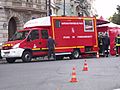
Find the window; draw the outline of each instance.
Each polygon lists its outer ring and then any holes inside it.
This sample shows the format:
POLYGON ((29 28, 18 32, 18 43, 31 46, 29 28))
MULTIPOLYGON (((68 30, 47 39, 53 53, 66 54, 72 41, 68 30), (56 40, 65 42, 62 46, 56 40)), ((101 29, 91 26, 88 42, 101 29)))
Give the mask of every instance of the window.
POLYGON ((10 37, 10 41, 17 40, 22 40, 26 38, 29 32, 30 31, 16 31, 16 32, 12 37, 11 39, 10 37))
POLYGON ((35 0, 35 3, 38 3, 38 0, 35 0))
POLYGON ((61 23, 60 20, 56 20, 55 23, 56 28, 60 28, 61 27, 61 23))
POLYGON ((33 0, 26 0, 26 2, 33 2, 33 0))
POLYGON ((42 39, 48 39, 48 31, 46 30, 41 30, 42 39))
POLYGON ((41 0, 38 0, 38 3, 41 4, 41 0))
POLYGON ((30 0, 30 2, 33 2, 33 0, 30 0))
POLYGON ((39 39, 39 34, 38 30, 33 30, 30 35, 32 40, 39 39))
POLYGON ((84 31, 87 32, 94 32, 94 27, 93 20, 91 19, 85 19, 84 22, 84 31))

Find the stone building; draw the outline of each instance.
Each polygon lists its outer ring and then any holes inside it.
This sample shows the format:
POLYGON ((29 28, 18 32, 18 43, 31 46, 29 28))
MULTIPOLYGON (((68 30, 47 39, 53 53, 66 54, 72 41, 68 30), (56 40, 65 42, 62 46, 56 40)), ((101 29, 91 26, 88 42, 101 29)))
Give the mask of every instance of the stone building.
POLYGON ((97 0, 74 0, 76 1, 72 0, 71 0, 73 3, 77 3, 75 5, 76 14, 78 14, 78 13, 82 16, 95 16, 97 13, 95 6, 95 1, 97 0), (74 1, 75 2, 73 2, 73 1, 74 1))
MULTIPOLYGON (((52 15, 58 15, 58 10, 61 8, 58 6, 59 0, 49 0, 51 1, 51 5, 52 15)), ((48 4, 47 6, 49 6, 48 4)))
MULTIPOLYGON (((95 7, 95 1, 97 0, 65 0, 65 8, 66 16, 78 16, 78 12, 81 16, 93 16, 97 14, 95 7)), ((64 0, 62 0, 60 5, 61 9, 59 11, 59 15, 62 15, 63 13, 63 5, 64 1, 63 3, 64 0)))
MULTIPOLYGON (((4 0, 0 0, 0 43, 2 43, 8 40, 8 38, 11 38, 12 36, 16 31, 17 30, 22 30, 23 28, 24 22, 25 24, 28 20, 40 17, 43 17, 49 15, 49 0, 4 0)), ((50 7, 52 11, 52 14, 55 15, 59 16, 63 15, 63 1, 65 1, 65 10, 66 16, 78 16, 78 13, 81 13, 85 15, 83 16, 90 16, 95 15, 96 11, 95 13, 94 2, 96 0, 50 0, 51 1, 51 5, 50 7), (85 7, 87 8, 84 8, 85 7)))
POLYGON ((24 23, 31 19, 32 19, 45 16, 47 15, 46 11, 47 12, 46 0, 0 0, 0 43, 2 43, 8 40, 8 38, 11 38, 12 36, 16 31, 17 30, 22 30, 23 28, 24 23))

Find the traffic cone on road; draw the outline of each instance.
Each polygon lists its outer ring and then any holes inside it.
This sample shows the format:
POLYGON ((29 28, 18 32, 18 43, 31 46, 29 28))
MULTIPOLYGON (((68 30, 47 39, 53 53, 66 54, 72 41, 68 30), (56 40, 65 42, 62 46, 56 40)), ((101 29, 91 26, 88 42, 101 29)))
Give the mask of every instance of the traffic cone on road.
POLYGON ((76 74, 75 67, 73 67, 72 73, 72 77, 70 81, 70 82, 74 83, 72 82, 78 82, 76 78, 76 74))
POLYGON ((83 71, 88 71, 88 65, 86 61, 86 59, 84 63, 83 71))
POLYGON ((99 58, 99 54, 98 51, 96 57, 99 58))

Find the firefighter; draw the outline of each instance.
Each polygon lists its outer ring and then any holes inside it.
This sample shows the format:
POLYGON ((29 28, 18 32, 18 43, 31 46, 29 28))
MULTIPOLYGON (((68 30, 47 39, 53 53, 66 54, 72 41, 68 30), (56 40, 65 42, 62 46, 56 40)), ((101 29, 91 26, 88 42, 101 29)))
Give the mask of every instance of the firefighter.
POLYGON ((102 56, 103 54, 103 33, 101 31, 98 36, 98 40, 99 52, 102 56))
POLYGON ((120 35, 119 33, 115 39, 116 51, 116 56, 119 56, 120 42, 120 35))
POLYGON ((50 35, 47 42, 48 52, 48 60, 50 60, 52 53, 53 55, 54 60, 56 60, 55 51, 54 52, 55 48, 55 41, 54 40, 50 35))
POLYGON ((110 40, 107 33, 105 33, 105 35, 103 37, 103 53, 105 57, 108 57, 109 53, 108 49, 109 51, 110 41, 110 40))

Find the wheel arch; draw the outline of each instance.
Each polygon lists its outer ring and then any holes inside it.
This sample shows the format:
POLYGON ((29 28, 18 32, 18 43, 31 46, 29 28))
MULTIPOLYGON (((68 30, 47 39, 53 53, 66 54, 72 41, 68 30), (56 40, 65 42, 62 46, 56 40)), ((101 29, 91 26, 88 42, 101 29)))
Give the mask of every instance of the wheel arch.
POLYGON ((81 51, 80 48, 75 48, 74 47, 73 52, 77 50, 78 50, 81 55, 81 51))
POLYGON ((81 54, 80 48, 74 48, 72 53, 71 58, 78 59, 81 54))
POLYGON ((30 49, 25 49, 23 52, 22 57, 21 57, 23 62, 30 62, 33 56, 32 54, 32 50, 30 49))
POLYGON ((22 56, 24 52, 28 51, 32 54, 30 55, 33 55, 32 50, 27 48, 23 51, 22 56))

